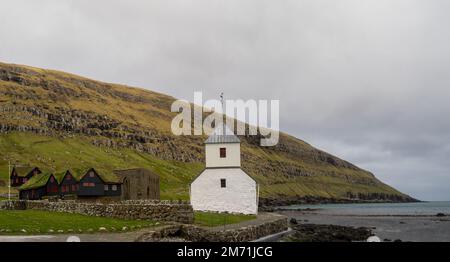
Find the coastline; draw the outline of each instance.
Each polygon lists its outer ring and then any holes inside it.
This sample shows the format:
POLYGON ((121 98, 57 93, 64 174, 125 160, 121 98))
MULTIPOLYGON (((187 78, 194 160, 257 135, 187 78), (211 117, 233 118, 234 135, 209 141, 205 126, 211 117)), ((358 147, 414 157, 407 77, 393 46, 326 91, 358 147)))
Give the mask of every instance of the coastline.
POLYGON ((450 242, 450 202, 422 202, 418 204, 397 204, 371 205, 367 203, 360 205, 356 204, 353 208, 351 204, 337 205, 333 205, 329 208, 324 205, 317 208, 310 208, 310 206, 303 208, 294 207, 290 209, 287 207, 279 207, 275 212, 289 217, 292 226, 297 227, 300 233, 297 239, 307 241, 313 241, 317 239, 324 241, 365 241, 361 236, 361 230, 369 230, 371 234, 376 236, 383 242, 450 242), (331 235, 336 238, 327 238, 327 235, 331 235), (423 208, 423 212, 418 212, 419 208, 423 208), (443 205, 442 210, 437 204, 443 205), (434 205, 433 208, 428 207, 434 205))
POLYGON ((339 198, 328 198, 312 196, 293 197, 273 198, 266 198, 260 197, 259 204, 259 210, 268 212, 275 211, 287 206, 298 205, 311 205, 334 204, 350 204, 373 203, 411 203, 428 202, 413 198, 409 196, 405 196, 401 197, 397 195, 385 195, 385 198, 361 199, 339 198))

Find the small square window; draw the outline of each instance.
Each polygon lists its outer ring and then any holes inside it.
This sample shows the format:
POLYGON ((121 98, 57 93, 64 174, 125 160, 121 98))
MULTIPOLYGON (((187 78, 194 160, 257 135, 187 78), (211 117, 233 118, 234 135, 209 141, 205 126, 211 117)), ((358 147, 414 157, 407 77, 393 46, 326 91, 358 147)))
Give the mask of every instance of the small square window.
POLYGON ((117 191, 117 185, 112 185, 112 191, 117 191))
POLYGON ((226 188, 226 179, 220 179, 221 188, 226 188))
POLYGON ((226 148, 220 148, 220 158, 226 158, 226 148))
POLYGON ((104 190, 107 191, 109 190, 109 186, 108 185, 104 185, 104 190))

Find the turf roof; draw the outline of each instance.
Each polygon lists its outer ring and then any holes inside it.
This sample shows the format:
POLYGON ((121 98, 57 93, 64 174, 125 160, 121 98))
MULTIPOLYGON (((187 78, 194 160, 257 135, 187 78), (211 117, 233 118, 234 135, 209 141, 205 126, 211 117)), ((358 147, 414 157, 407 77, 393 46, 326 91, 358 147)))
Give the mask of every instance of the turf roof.
POLYGON ((24 177, 28 175, 35 167, 27 166, 22 166, 18 167, 14 167, 14 169, 19 177, 24 177))
POLYGON ((100 177, 105 183, 121 183, 120 179, 117 175, 112 172, 102 171, 103 170, 94 169, 100 177))
POLYGON ((94 168, 87 168, 89 169, 79 170, 74 170, 74 172, 71 172, 75 178, 79 181, 80 180, 86 175, 89 170, 94 169, 97 175, 101 178, 103 182, 108 183, 121 183, 120 178, 115 174, 114 173, 101 170, 94 168))
MULTIPOLYGON (((36 175, 29 179, 26 183, 19 187, 19 190, 25 190, 38 188, 46 185, 48 180, 53 173, 42 173, 36 175)), ((80 181, 87 173, 91 168, 84 170, 75 170, 73 173, 70 169, 63 172, 57 172, 53 174, 58 184, 61 183, 68 170, 72 175, 76 181, 80 181)), ((95 169, 94 169, 98 175, 104 183, 121 183, 120 178, 116 175, 112 173, 108 172, 101 172, 95 169)))
POLYGON ((72 171, 71 173, 68 169, 67 171, 61 172, 56 172, 53 174, 59 185, 61 183, 64 177, 68 170, 72 175, 72 171))
POLYGON ((38 188, 46 185, 49 179, 52 174, 50 173, 40 173, 42 174, 38 174, 32 177, 25 183, 23 185, 19 187, 19 190, 25 190, 38 188))

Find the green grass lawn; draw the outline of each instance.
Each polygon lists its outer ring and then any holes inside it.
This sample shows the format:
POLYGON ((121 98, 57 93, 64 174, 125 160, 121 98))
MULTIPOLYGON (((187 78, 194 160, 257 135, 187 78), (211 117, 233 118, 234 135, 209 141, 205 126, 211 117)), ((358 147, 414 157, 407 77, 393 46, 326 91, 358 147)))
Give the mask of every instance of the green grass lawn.
POLYGON ((249 220, 256 219, 255 215, 230 214, 221 213, 203 212, 202 212, 195 212, 195 219, 194 223, 198 225, 211 227, 229 224, 233 224, 249 220))
POLYGON ((72 232, 81 233, 89 233, 98 232, 100 227, 106 228, 108 232, 120 231, 120 232, 138 229, 141 228, 155 226, 156 223, 148 220, 124 220, 112 218, 100 217, 95 217, 76 214, 43 211, 31 210, 0 210, 0 234, 25 234, 68 233, 72 232), (126 226, 126 230, 122 229, 126 226))

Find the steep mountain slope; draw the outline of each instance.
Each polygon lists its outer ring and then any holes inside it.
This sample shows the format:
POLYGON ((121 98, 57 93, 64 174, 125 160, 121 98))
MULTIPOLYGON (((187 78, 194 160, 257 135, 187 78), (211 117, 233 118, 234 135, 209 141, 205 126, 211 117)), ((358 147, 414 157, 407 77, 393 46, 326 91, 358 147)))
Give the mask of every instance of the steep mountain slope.
MULTIPOLYGON (((82 168, 93 166, 107 172, 117 168, 146 167, 161 175, 162 198, 188 198, 188 186, 190 181, 203 167, 203 146, 204 136, 174 136, 170 131, 171 121, 175 114, 170 112, 170 107, 175 98, 138 88, 100 82, 62 72, 9 64, 0 63, 0 179, 6 180, 8 159, 17 164, 36 165, 52 171, 60 171, 67 168, 82 168)), ((376 179, 371 173, 357 167, 352 164, 319 150, 300 140, 286 134, 280 134, 280 144, 274 147, 260 147, 258 138, 252 137, 242 137, 243 168, 260 183, 261 196, 268 199, 300 200, 317 198, 322 199, 347 199, 352 198, 380 200, 408 201, 412 199, 376 179)))

